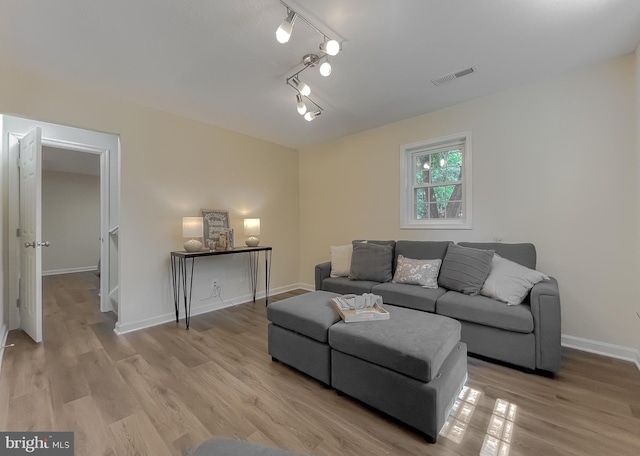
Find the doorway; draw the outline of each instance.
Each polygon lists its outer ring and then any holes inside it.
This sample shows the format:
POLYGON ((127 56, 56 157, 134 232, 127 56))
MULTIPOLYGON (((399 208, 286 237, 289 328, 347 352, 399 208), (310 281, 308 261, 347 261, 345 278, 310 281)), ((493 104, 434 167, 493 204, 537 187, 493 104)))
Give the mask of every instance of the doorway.
MULTIPOLYGON (((8 116, 2 116, 2 132, 3 150, 8 151, 4 158, 8 171, 8 236, 9 266, 5 279, 8 286, 8 309, 3 309, 3 316, 8 313, 9 329, 24 328, 20 310, 20 262, 23 246, 20 238, 19 205, 20 200, 18 160, 19 147, 14 146, 26 134, 35 129, 41 129, 45 176, 49 172, 82 171, 82 167, 91 165, 94 175, 93 180, 99 179, 99 225, 97 231, 89 232, 80 220, 74 220, 73 211, 57 216, 57 222, 73 228, 72 232, 57 234, 56 240, 38 239, 37 247, 43 247, 45 260, 49 254, 45 249, 52 247, 54 241, 59 246, 56 262, 64 267, 53 268, 53 273, 68 272, 78 272, 99 266, 100 312, 119 311, 118 271, 119 267, 117 234, 119 229, 119 139, 117 135, 102 133, 8 116), (79 236, 95 236, 99 248, 84 249, 78 244, 76 255, 69 255, 79 236), (86 264, 91 256, 95 257, 92 265, 86 264), (69 256, 76 257, 70 264, 69 256), (52 166, 61 168, 51 171, 52 166), (97 163, 99 171, 95 177, 97 163)), ((78 178, 83 173, 73 172, 66 175, 54 176, 64 184, 64 180, 91 181, 87 176, 78 178)), ((51 264, 43 263, 45 273, 51 270, 51 264)), ((42 311, 41 298, 38 310, 42 311)))

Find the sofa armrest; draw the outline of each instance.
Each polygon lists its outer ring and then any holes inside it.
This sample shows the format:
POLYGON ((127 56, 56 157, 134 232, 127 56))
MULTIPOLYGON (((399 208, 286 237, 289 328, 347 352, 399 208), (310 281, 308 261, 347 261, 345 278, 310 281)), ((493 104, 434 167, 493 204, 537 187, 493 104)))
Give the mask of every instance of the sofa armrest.
POLYGON ((561 360, 561 311, 559 289, 556 279, 552 278, 540 282, 533 287, 530 294, 530 302, 534 323, 534 330, 536 341, 536 368, 551 372, 555 372, 560 368, 561 360))
POLYGON ((331 262, 324 262, 326 263, 321 263, 315 266, 315 290, 322 290, 322 284, 325 279, 330 277, 331 269, 331 262))

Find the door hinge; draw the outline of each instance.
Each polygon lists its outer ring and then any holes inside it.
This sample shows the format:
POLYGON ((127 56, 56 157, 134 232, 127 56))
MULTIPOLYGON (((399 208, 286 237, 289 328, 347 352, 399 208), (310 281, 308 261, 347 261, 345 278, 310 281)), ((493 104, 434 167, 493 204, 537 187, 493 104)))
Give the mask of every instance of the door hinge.
POLYGON ((17 298, 16 301, 16 307, 18 307, 19 309, 21 302, 20 298, 17 298))
POLYGON ((21 237, 21 230, 20 228, 16 228, 16 237, 21 237))

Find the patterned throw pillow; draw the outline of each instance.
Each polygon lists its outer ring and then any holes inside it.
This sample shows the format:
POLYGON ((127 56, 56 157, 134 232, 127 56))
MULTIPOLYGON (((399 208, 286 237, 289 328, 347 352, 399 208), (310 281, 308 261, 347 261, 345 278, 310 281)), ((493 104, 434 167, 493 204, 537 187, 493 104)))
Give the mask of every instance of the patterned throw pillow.
POLYGON ((442 261, 440 259, 426 260, 422 260, 406 258, 402 255, 398 255, 396 271, 392 281, 396 283, 420 285, 425 288, 438 288, 437 278, 442 261))

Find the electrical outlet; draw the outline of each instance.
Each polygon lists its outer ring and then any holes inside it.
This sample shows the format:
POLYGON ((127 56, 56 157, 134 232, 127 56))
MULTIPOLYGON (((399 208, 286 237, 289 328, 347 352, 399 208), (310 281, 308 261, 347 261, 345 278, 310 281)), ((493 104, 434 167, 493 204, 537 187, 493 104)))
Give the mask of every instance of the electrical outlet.
POLYGON ((213 278, 215 279, 211 279, 209 297, 212 298, 219 298, 221 295, 221 288, 220 281, 221 280, 213 278))

